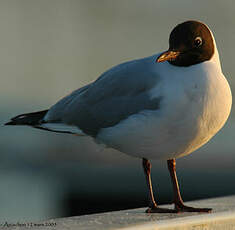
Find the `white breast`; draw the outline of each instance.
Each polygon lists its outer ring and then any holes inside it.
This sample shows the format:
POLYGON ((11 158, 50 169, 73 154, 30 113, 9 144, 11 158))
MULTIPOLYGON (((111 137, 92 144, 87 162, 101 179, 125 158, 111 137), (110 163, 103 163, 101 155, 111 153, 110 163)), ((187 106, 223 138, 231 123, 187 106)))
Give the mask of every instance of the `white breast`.
POLYGON ((160 106, 160 110, 154 111, 146 110, 129 117, 113 127, 102 129, 97 137, 97 141, 104 143, 108 146, 119 150, 127 154, 138 157, 144 157, 150 159, 167 159, 184 156, 195 150, 210 140, 222 127, 226 121, 230 112, 232 99, 230 88, 217 63, 212 60, 196 65, 189 67, 176 67, 166 63, 157 64, 157 74, 161 76, 162 81, 153 89, 149 92, 151 97, 163 96, 163 100, 160 106))

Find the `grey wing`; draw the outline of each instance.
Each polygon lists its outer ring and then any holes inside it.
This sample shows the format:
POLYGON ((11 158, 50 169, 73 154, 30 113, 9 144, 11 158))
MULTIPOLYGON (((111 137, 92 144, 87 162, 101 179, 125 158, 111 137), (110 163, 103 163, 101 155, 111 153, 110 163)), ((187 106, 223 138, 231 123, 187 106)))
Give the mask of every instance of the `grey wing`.
POLYGON ((143 110, 156 110, 159 108, 161 97, 157 98, 151 99, 148 92, 158 83, 159 78, 149 67, 146 59, 139 60, 128 62, 115 67, 101 75, 96 81, 74 92, 60 101, 50 109, 47 115, 47 120, 56 120, 68 124, 77 126, 85 133, 92 136, 96 136, 100 129, 116 125, 122 120, 133 114, 137 113, 143 110))
POLYGON ((70 103, 80 96, 83 92, 89 88, 92 83, 91 83, 76 90, 71 93, 63 98, 50 108, 45 117, 44 116, 44 121, 49 122, 62 122, 63 120, 65 110, 67 106, 69 106, 70 103))

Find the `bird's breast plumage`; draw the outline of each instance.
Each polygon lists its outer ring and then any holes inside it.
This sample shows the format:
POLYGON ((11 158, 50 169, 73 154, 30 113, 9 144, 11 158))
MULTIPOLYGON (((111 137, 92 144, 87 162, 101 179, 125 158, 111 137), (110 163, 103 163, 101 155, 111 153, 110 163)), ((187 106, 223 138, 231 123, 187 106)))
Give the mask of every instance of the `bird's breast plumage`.
POLYGON ((189 67, 176 67, 166 63, 156 64, 156 76, 160 77, 159 83, 148 92, 151 99, 162 97, 159 110, 153 111, 145 110, 129 117, 113 127, 102 129, 98 136, 99 141, 104 142, 107 146, 112 147, 130 155, 138 157, 146 157, 150 159, 166 159, 178 157, 189 154, 204 144, 220 130, 226 121, 230 113, 232 97, 230 89, 228 84, 220 69, 211 60, 203 63, 189 67))

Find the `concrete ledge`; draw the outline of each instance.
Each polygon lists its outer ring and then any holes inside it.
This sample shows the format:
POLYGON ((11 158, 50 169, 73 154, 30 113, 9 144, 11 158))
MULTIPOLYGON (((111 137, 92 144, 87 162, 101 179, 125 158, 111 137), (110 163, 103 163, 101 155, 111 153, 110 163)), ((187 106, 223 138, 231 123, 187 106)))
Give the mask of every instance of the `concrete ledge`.
MULTIPOLYGON (((169 230, 167 229, 182 230, 190 229, 197 230, 225 230, 235 229, 235 196, 230 196, 226 197, 188 202, 185 204, 196 207, 208 207, 213 208, 213 212, 209 214, 193 213, 167 214, 149 214, 145 213, 146 208, 112 212, 99 214, 79 216, 80 217, 72 217, 50 220, 35 224, 35 226, 19 226, 21 223, 17 226, 8 226, 7 229, 30 229, 34 230, 35 229, 39 230, 43 229, 70 230, 115 230, 169 230)), ((173 208, 173 205, 164 205, 163 207, 173 208)))

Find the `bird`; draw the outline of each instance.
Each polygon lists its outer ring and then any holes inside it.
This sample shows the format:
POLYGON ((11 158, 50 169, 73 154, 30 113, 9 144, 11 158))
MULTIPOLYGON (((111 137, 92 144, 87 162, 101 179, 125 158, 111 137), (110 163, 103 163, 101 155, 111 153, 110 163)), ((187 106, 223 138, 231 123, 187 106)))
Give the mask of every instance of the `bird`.
POLYGON ((146 212, 150 213, 183 212, 211 212, 212 208, 201 208, 186 206, 182 199, 176 173, 176 159, 188 155, 206 143, 222 128, 229 116, 232 102, 232 96, 230 87, 222 71, 216 43, 212 32, 206 24, 195 20, 189 20, 176 25, 171 32, 169 38, 169 49, 144 58, 128 61, 113 67, 102 74, 94 81, 74 91, 60 100, 48 110, 22 114, 11 119, 6 125, 25 125, 44 130, 92 137, 95 142, 137 158, 141 159, 147 185, 149 203, 146 212), (166 160, 173 188, 173 197, 174 209, 161 208, 156 201, 153 193, 151 177, 151 160, 166 160))

